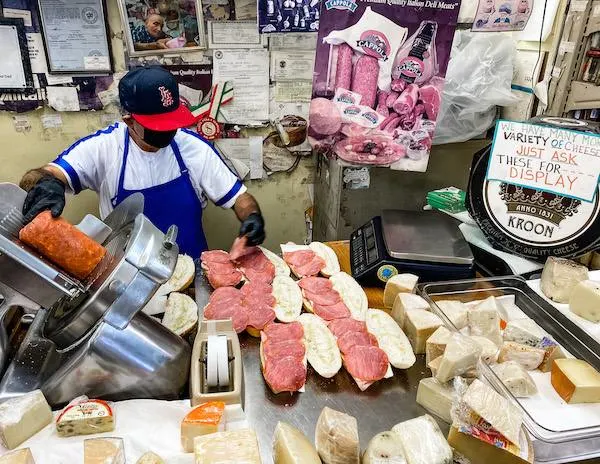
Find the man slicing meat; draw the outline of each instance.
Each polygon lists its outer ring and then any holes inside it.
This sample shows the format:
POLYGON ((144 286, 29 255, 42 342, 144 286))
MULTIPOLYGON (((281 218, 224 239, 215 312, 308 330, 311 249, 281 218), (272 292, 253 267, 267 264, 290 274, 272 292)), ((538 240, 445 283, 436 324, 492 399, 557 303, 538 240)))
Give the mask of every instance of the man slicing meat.
POLYGON ((181 252, 196 258, 208 248, 202 224, 202 214, 207 197, 220 207, 233 209, 241 222, 240 236, 245 236, 247 245, 251 246, 261 244, 265 238, 264 221, 256 201, 239 179, 226 165, 215 150, 199 135, 185 128, 194 124, 196 119, 186 107, 180 104, 177 82, 169 71, 157 66, 131 70, 119 83, 120 104, 127 113, 120 121, 77 141, 46 166, 26 172, 20 184, 28 193, 22 210, 27 223, 43 210, 50 210, 54 217, 61 215, 65 204, 65 189, 75 194, 85 189, 95 190, 100 196, 100 214, 103 219, 120 203, 133 193, 141 192, 145 197, 144 214, 164 233, 173 223, 179 230, 177 240, 181 252))

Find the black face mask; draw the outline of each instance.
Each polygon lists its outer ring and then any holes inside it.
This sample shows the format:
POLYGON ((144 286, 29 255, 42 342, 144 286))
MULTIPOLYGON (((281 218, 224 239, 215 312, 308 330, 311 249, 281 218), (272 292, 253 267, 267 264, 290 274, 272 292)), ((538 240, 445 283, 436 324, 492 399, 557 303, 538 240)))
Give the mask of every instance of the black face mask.
POLYGON ((143 141, 149 145, 156 148, 164 148, 168 146, 172 141, 176 134, 176 130, 170 131, 155 131, 145 128, 144 129, 143 141))

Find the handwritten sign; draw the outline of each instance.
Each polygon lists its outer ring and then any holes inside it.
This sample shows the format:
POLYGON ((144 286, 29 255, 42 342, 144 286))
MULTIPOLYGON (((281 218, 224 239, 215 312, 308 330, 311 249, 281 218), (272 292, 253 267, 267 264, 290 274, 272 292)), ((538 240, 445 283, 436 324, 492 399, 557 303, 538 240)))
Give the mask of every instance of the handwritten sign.
POLYGON ((600 173, 600 136, 598 135, 525 123, 501 120, 497 123, 487 175, 487 180, 495 180, 554 193, 588 202, 592 202, 598 189, 600 173))

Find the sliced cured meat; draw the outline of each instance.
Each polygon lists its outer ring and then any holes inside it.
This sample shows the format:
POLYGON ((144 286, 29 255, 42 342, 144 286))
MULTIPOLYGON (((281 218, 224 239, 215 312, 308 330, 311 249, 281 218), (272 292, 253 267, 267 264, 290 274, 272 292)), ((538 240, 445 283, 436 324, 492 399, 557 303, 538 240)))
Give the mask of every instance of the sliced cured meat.
POLYGON ((295 357, 299 359, 303 359, 305 355, 305 346, 300 340, 295 339, 291 340, 285 340, 270 342, 272 341, 266 341, 263 345, 263 354, 265 358, 278 358, 288 356, 295 357))
POLYGON ((241 292, 244 297, 251 295, 270 295, 272 292, 272 285, 262 282, 248 282, 241 288, 241 292))
POLYGON ((245 255, 253 252, 255 247, 247 247, 247 239, 246 235, 241 237, 236 237, 232 245, 229 255, 231 260, 235 261, 245 255))
POLYGON ((247 279, 252 282, 258 282, 271 283, 275 276, 275 271, 274 266, 272 269, 265 271, 258 271, 253 269, 247 268, 243 268, 242 270, 247 279))
POLYGON ((298 391, 305 383, 307 370, 303 363, 299 358, 292 356, 286 356, 282 358, 270 358, 267 362, 263 373, 265 380, 271 389, 276 393, 287 391, 292 392, 298 391))
POLYGON ((220 263, 230 263, 230 258, 229 253, 222 250, 209 250, 211 251, 206 251, 201 254, 201 260, 204 264, 213 262, 220 263))
POLYGON ((343 354, 347 353, 355 346, 378 346, 377 339, 372 335, 366 332, 346 332, 346 333, 337 338, 337 343, 340 350, 343 354))
POLYGON ((328 323, 328 327, 335 337, 339 337, 347 332, 367 332, 366 324, 364 322, 349 318, 344 319, 339 319, 333 320, 328 323))
POLYGON ((251 308, 254 306, 263 305, 267 306, 270 308, 275 308, 276 300, 274 296, 270 294, 251 294, 244 297, 243 303, 246 307, 251 308))
POLYGON ((341 301, 333 305, 324 306, 317 304, 313 304, 313 312, 318 316, 327 321, 338 319, 346 318, 350 317, 350 312, 344 303, 341 301))
POLYGON ((318 274, 326 265, 325 261, 319 257, 315 254, 312 260, 304 264, 297 266, 292 266, 296 275, 301 277, 310 276, 314 276, 318 274))
POLYGON ((380 348, 373 346, 355 346, 344 354, 344 364, 347 371, 355 378, 367 382, 373 382, 384 378, 388 368, 389 362, 387 355, 380 348))
POLYGON ((263 304, 255 305, 249 307, 245 305, 246 310, 248 319, 247 325, 254 328, 259 330, 263 330, 266 325, 274 321, 275 317, 275 313, 269 305, 263 304))
POLYGON ((321 292, 317 293, 312 292, 307 290, 303 290, 303 294, 306 299, 310 301, 313 305, 318 304, 324 306, 334 305, 342 301, 341 297, 337 291, 329 289, 331 290, 325 290, 321 292))
POLYGON ((248 324, 248 315, 245 308, 239 304, 232 304, 226 301, 224 302, 212 302, 207 305, 204 310, 204 318, 209 320, 232 319, 232 323, 235 331, 239 333, 243 332, 246 328, 248 324))
POLYGON ((267 339, 270 338, 273 340, 283 340, 300 339, 304 336, 304 332, 301 324, 297 322, 293 322, 288 324, 282 323, 274 323, 268 324, 265 328, 263 333, 267 339))
POLYGON ((287 264, 293 266, 297 266, 305 264, 311 261, 315 255, 314 251, 310 250, 298 250, 300 251, 287 252, 283 253, 283 258, 287 264))
POLYGON ((220 274, 216 273, 208 272, 208 279, 211 286, 216 289, 221 287, 230 286, 234 286, 238 285, 241 281, 243 276, 240 271, 234 270, 233 272, 226 274, 220 274))
POLYGON ((275 267, 273 264, 258 247, 254 247, 252 252, 239 257, 236 262, 241 270, 249 281, 257 281, 271 283, 275 276, 275 267))
POLYGON ((214 290, 210 296, 209 302, 223 301, 227 301, 231 300, 239 302, 241 304, 243 297, 243 292, 234 287, 221 287, 214 290))
POLYGON ((232 273, 237 271, 236 267, 230 262, 225 263, 215 262, 209 262, 205 264, 205 268, 206 268, 208 273, 223 274, 227 274, 232 273))
POLYGON ((324 291, 332 289, 332 284, 329 279, 322 277, 305 277, 300 280, 297 283, 301 288, 314 293, 318 293, 324 291))

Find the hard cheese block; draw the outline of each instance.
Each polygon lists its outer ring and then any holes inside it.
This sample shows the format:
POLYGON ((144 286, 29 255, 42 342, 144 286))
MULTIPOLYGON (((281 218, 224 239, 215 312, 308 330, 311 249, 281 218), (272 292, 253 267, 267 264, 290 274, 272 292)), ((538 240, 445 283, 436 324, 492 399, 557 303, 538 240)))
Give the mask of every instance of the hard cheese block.
POLYGON ((136 463, 137 464, 165 464, 163 459, 159 456, 156 454, 152 452, 146 452, 145 454, 140 457, 136 463))
POLYGON ((524 318, 522 319, 516 319, 508 322, 503 334, 504 341, 512 341, 518 343, 535 347, 546 335, 543 329, 539 325, 529 318, 524 318))
POLYGON ((439 382, 434 378, 425 378, 420 381, 418 386, 416 402, 429 411, 440 417, 445 421, 452 424, 451 411, 453 396, 453 390, 448 386, 439 382))
POLYGON ((43 394, 40 390, 36 390, 21 396, 10 399, 0 405, 0 438, 4 446, 9 449, 13 449, 35 434, 47 425, 51 423, 53 418, 51 410, 43 394))
POLYGON ((413 348, 414 354, 425 354, 426 340, 443 324, 440 318, 431 312, 423 310, 413 310, 415 311, 410 311, 406 314, 405 329, 406 334, 413 348))
POLYGON ((56 423, 56 429, 59 436, 63 437, 108 432, 114 430, 115 425, 113 411, 109 404, 101 400, 89 400, 80 403, 67 406, 58 417, 56 423))
POLYGON ((518 444, 523 418, 521 411, 513 404, 490 387, 476 378, 471 384, 464 395, 462 401, 475 415, 474 422, 479 422, 478 418, 482 419, 494 429, 513 444, 518 444))
POLYGON ((540 286, 544 295, 550 299, 558 303, 568 303, 572 291, 578 283, 589 278, 588 269, 584 266, 568 259, 549 257, 546 262, 542 273, 540 286))
POLYGON ((600 373, 585 361, 571 358, 559 359, 554 361, 551 373, 551 383, 555 390, 561 397, 565 401, 572 404, 577 403, 595 403, 600 402, 600 373))
POLYGON ((482 336, 489 339, 498 346, 500 346, 502 342, 502 335, 500 329, 500 318, 499 311, 487 299, 475 307, 468 310, 468 321, 471 335, 482 336))
POLYGON ((468 325, 468 320, 467 316, 468 312, 468 307, 463 303, 459 301, 449 300, 444 300, 440 301, 437 301, 436 304, 442 311, 451 321, 459 331, 468 325))
POLYGON ((194 442, 195 464, 261 464, 261 461, 257 438, 255 432, 250 429, 243 429, 234 431, 220 432, 207 435, 196 437, 194 442))
POLYGON ((224 425, 222 421, 225 409, 225 403, 221 401, 214 401, 201 404, 188 413, 183 420, 181 426, 181 440, 182 446, 186 452, 190 453, 194 451, 194 439, 198 436, 210 434, 223 430, 224 425))
POLYGON ((359 464, 360 460, 360 452, 357 421, 353 416, 325 407, 322 411, 318 419, 315 432, 315 440, 316 448, 323 462, 327 464, 359 464))
POLYGON ((492 369, 504 384, 515 397, 528 397, 537 393, 537 388, 534 381, 525 369, 519 364, 513 361, 503 363, 492 366, 492 369))
POLYGON ((538 368, 544 359, 546 354, 545 350, 513 342, 505 342, 502 346, 498 358, 498 362, 501 363, 509 361, 515 361, 528 370, 534 370, 538 368))
POLYGON ((471 338, 455 332, 452 336, 447 345, 443 355, 438 369, 435 376, 438 381, 443 383, 448 381, 454 377, 459 376, 469 371, 477 366, 477 363, 482 350, 479 344, 471 338))
MULTIPOLYGON (((522 446, 519 448, 508 443, 501 443, 497 441, 491 443, 477 437, 470 433, 472 429, 464 427, 458 428, 452 425, 448 437, 448 443, 459 453, 469 459, 471 463, 508 464, 533 464, 534 460, 534 454, 531 446, 522 446)), ((527 444, 526 438, 524 443, 527 444)))
POLYGON ((276 427, 274 434, 273 447, 273 456, 274 464, 321 464, 321 461, 315 448, 303 433, 294 427, 284 422, 279 422, 276 427))
POLYGON ((447 344, 451 337, 452 333, 444 326, 440 326, 426 341, 426 363, 429 364, 429 362, 443 355, 447 344))
POLYGON ((398 424, 393 427, 392 431, 397 433, 404 449, 406 460, 408 464, 451 464, 453 461, 453 453, 445 438, 442 434, 436 421, 430 415, 424 415, 398 424))
POLYGON ((427 301, 421 297, 421 296, 409 293, 399 293, 395 299, 393 305, 391 315, 400 327, 400 328, 405 329, 406 313, 413 310, 424 310, 428 311, 430 307, 427 301))
POLYGON ((26 449, 21 449, 10 452, 0 457, 0 464, 36 464, 34 459, 29 448, 24 448, 26 449))
POLYGON ((577 284, 574 288, 570 296, 569 305, 571 311, 584 319, 594 322, 600 322, 600 282, 586 280, 577 284))
POLYGON ((418 279, 417 275, 409 274, 399 274, 390 278, 386 283, 384 291, 384 305, 389 308, 393 306, 396 296, 400 293, 414 293, 418 279))
POLYGON ((125 454, 123 440, 120 438, 96 438, 84 440, 84 464, 125 464, 125 454))

